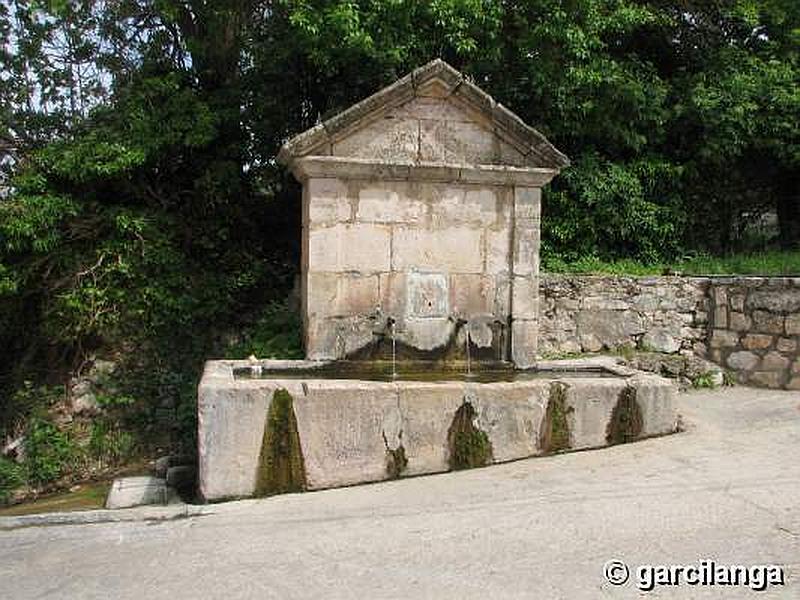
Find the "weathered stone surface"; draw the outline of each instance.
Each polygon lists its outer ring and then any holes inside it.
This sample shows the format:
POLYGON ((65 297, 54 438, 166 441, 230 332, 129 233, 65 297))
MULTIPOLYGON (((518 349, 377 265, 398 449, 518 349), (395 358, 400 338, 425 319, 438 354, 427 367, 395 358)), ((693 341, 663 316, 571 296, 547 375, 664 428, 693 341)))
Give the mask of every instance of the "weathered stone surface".
POLYGON ((482 124, 464 121, 429 121, 425 120, 420 122, 419 133, 420 160, 428 162, 444 162, 450 164, 490 164, 499 162, 498 139, 482 124))
POLYGON ((517 367, 522 368, 532 368, 536 363, 538 344, 538 320, 531 320, 516 319, 512 321, 511 332, 512 343, 511 354, 512 360, 517 367))
MULTIPOLYGON (((793 295, 796 284, 791 278, 771 277, 643 277, 552 275, 547 274, 540 279, 540 348, 546 353, 561 353, 575 351, 578 339, 578 349, 593 351, 618 345, 648 347, 652 342, 646 332, 662 329, 677 342, 679 354, 696 353, 727 366, 727 355, 740 351, 756 351, 759 356, 767 349, 775 349, 794 360, 800 346, 796 337, 800 331, 800 317, 796 314, 775 313, 765 308, 753 308, 744 300, 753 290, 783 297, 786 290, 793 295), (582 311, 600 312, 605 311, 637 315, 644 325, 645 333, 631 332, 621 342, 618 331, 608 331, 602 318, 595 329, 589 316, 579 323, 582 311), (709 320, 707 312, 714 309, 709 320)), ((760 306, 785 307, 785 300, 769 301, 762 298, 756 303, 760 306)))
POLYGON ((744 348, 750 350, 756 350, 769 348, 772 345, 774 337, 772 335, 764 334, 750 334, 742 337, 741 343, 744 348))
POLYGON ((346 184, 341 180, 333 178, 311 178, 307 183, 307 195, 309 199, 308 213, 310 226, 322 226, 345 222, 351 220, 351 203, 348 197, 346 184))
POLYGON ((539 273, 539 248, 538 231, 533 229, 516 227, 514 231, 514 244, 512 262, 512 269, 514 274, 520 276, 533 276, 539 273))
POLYGON ((516 221, 524 226, 531 225, 540 220, 541 206, 541 188, 531 187, 516 186, 514 189, 514 217, 516 221))
POLYGON ((789 359, 777 352, 773 351, 765 355, 762 360, 761 369, 773 371, 784 371, 789 367, 790 363, 789 359))
POLYGON ((760 310, 756 310, 752 312, 754 325, 753 330, 759 332, 781 334, 784 332, 784 316, 774 314, 760 310))
MULTIPOLYGON (((495 303, 496 295, 495 278, 483 275, 466 274, 452 274, 449 278, 450 305, 452 313, 456 315, 472 315, 495 314, 496 307, 495 303)), ((507 314, 507 309, 498 308, 497 314, 507 314)))
POLYGON ((729 331, 722 329, 714 329, 711 336, 710 345, 713 348, 728 347, 732 347, 737 345, 739 341, 739 333, 729 331))
POLYGON ((800 311, 800 288, 794 287, 777 287, 770 289, 760 289, 752 291, 747 297, 746 306, 750 309, 762 309, 770 312, 787 313, 800 311))
POLYGON ((306 384, 307 393, 294 396, 294 407, 309 489, 314 489, 387 479, 386 451, 389 444, 393 450, 404 441, 397 394, 392 384, 358 382, 309 380, 306 384))
MULTIPOLYGON (((395 383, 315 379, 233 379, 232 368, 253 365, 246 361, 209 362, 200 385, 199 410, 200 487, 203 497, 209 500, 251 495, 256 487, 258 460, 268 405, 275 390, 284 389, 292 395, 308 490, 449 470, 448 433, 456 413, 466 401, 474 410, 474 427, 488 436, 494 463, 540 454, 540 433, 554 379, 491 383, 453 382, 432 383, 416 382, 395 383), (406 461, 400 469, 389 461, 401 449, 406 461)), ((657 435, 675 431, 674 384, 657 376, 638 375, 628 368, 619 378, 558 378, 566 387, 567 418, 571 450, 606 445, 608 419, 623 389, 634 385, 643 419, 641 435, 657 435)), ((264 369, 309 368, 309 361, 263 361, 258 364, 264 369)))
POLYGON ((465 225, 483 227, 494 224, 498 217, 498 204, 497 193, 492 189, 487 187, 461 186, 446 186, 438 192, 438 197, 431 204, 431 219, 434 226, 444 228, 456 225, 465 225))
POLYGON ((779 338, 776 343, 776 348, 779 352, 790 353, 796 353, 798 349, 798 340, 791 338, 779 338))
POLYGON ((407 475, 446 471, 449 469, 448 460, 447 432, 456 412, 464 401, 464 387, 457 384, 442 384, 436 385, 415 383, 402 386, 398 389, 398 405, 403 416, 404 446, 408 460, 407 475))
POLYGON ((598 379, 596 380, 576 381, 568 385, 566 395, 568 404, 574 411, 572 421, 571 440, 573 449, 583 449, 600 447, 606 445, 606 429, 613 409, 617 402, 622 386, 618 382, 598 379))
POLYGON ((408 196, 404 185, 384 184, 365 187, 360 190, 356 218, 357 222, 395 223, 410 224, 422 222, 426 217, 429 205, 417 199, 408 196))
MULTIPOLYGON (((220 378, 214 370, 224 372, 224 368, 212 364, 207 367, 198 392, 198 431, 199 483, 204 499, 211 500, 249 496, 255 490, 255 479, 267 412, 275 386, 241 388, 229 384, 230 378, 220 378)), ((293 391, 302 391, 298 383, 293 391)))
MULTIPOLYGON (((678 424, 676 410, 674 405, 675 385, 671 382, 660 377, 649 375, 640 374, 633 377, 629 382, 636 390, 636 401, 641 411, 642 417, 642 436, 660 435, 676 431, 678 424)), ((719 381, 718 385, 722 383, 722 373, 718 371, 713 374, 719 381)))
POLYGON ((550 384, 544 381, 540 385, 508 386, 501 390, 479 385, 471 386, 465 395, 466 399, 474 405, 477 415, 477 427, 488 435, 492 448, 494 462, 501 462, 512 460, 520 456, 534 456, 543 450, 536 445, 550 394, 550 384))
POLYGON ((512 278, 512 311, 515 317, 519 319, 538 319, 539 311, 539 303, 538 299, 539 283, 537 278, 522 277, 516 276, 512 278))
POLYGON ((742 294, 732 294, 729 300, 730 306, 732 310, 740 313, 744 311, 744 306, 745 296, 742 294))
POLYGON ((577 351, 582 350, 586 352, 600 352, 604 347, 603 343, 594 333, 589 333, 587 334, 580 334, 579 337, 580 346, 577 351))
POLYGON ((377 159, 396 162, 409 162, 417 160, 419 143, 419 122, 413 119, 396 118, 383 120, 361 129, 333 144, 333 154, 336 156, 377 159))
POLYGON ((310 272, 307 279, 307 296, 310 315, 339 317, 365 315, 374 312, 380 303, 379 294, 379 275, 365 275, 345 273, 310 272))
POLYGON ((615 347, 629 340, 631 336, 644 333, 645 329, 643 320, 638 313, 627 311, 605 310, 582 310, 577 313, 576 321, 578 333, 591 332, 603 341, 604 345, 610 348, 615 347))
POLYGON ((529 276, 538 274, 539 268, 539 227, 541 190, 537 188, 524 187, 516 186, 514 190, 514 226, 512 256, 512 270, 515 275, 529 276))
POLYGON ((451 339, 456 327, 456 321, 449 317, 440 317, 436 318, 424 317, 420 318, 408 317, 404 320, 404 326, 398 333, 398 339, 404 343, 421 350, 431 350, 444 348, 451 339))
POLYGON ((115 479, 110 489, 105 505, 109 509, 122 509, 145 505, 166 505, 170 499, 170 492, 164 479, 147 476, 138 476, 136 477, 127 477, 115 479))
POLYGON ((714 385, 722 385, 724 381, 723 371, 718 365, 690 353, 688 355, 668 354, 653 352, 635 352, 630 359, 624 358, 622 363, 640 371, 645 371, 679 380, 684 380, 689 383, 703 377, 710 377, 714 385))
POLYGON ((511 238, 510 231, 506 228, 499 230, 485 229, 485 272, 491 274, 506 274, 510 272, 511 266, 511 238))
POLYGON ((313 360, 344 359, 349 355, 363 348, 374 340, 374 334, 376 327, 382 328, 386 325, 376 322, 375 315, 364 315, 344 317, 318 317, 309 313, 306 320, 306 328, 307 336, 305 342, 306 356, 313 360))
POLYGON ((431 317, 447 317, 450 313, 448 277, 442 273, 423 273, 411 272, 407 277, 407 316, 420 318, 431 317))
POLYGON ((454 227, 436 231, 399 227, 394 230, 392 245, 392 270, 407 271, 415 269, 454 273, 481 273, 483 269, 483 242, 481 230, 465 227, 454 227))
POLYGON ((750 374, 747 380, 749 383, 760 386, 772 388, 776 388, 781 387, 783 377, 781 373, 773 371, 769 372, 764 372, 761 371, 750 374))
POLYGON ((750 329, 751 325, 751 319, 746 315, 742 313, 738 312, 729 312, 729 328, 735 331, 746 331, 750 329))
POLYGON ((658 328, 646 332, 642 339, 642 346, 659 352, 670 353, 677 353, 680 349, 680 341, 673 335, 672 331, 662 328, 658 328))
POLYGON ((391 231, 387 226, 371 224, 338 224, 333 226, 319 229, 312 228, 309 232, 308 268, 312 271, 324 271, 335 272, 352 271, 372 273, 389 271, 391 263, 391 231))
POLYGON ((756 354, 746 351, 739 351, 731 353, 727 360, 727 365, 735 370, 749 371, 755 368, 758 364, 760 360, 756 354))
POLYGON ((786 335, 800 335, 800 314, 796 314, 787 316, 785 321, 786 335))

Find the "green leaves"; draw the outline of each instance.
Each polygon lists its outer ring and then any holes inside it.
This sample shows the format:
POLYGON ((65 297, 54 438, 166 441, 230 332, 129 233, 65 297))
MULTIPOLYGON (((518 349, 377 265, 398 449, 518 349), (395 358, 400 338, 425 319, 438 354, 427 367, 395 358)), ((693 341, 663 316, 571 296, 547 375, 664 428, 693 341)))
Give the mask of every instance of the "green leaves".
POLYGON ((54 250, 65 234, 64 227, 66 220, 77 215, 79 210, 76 202, 69 197, 50 193, 39 194, 19 194, 10 200, 0 203, 0 247, 5 253, 16 254, 27 252, 43 254, 54 250))
POLYGON ((558 255, 571 261, 587 256, 599 255, 606 258, 622 256, 635 257, 652 262, 677 250, 675 235, 682 225, 681 207, 670 187, 680 169, 656 158, 645 158, 627 163, 611 162, 594 153, 580 158, 571 169, 565 172, 558 191, 547 193, 542 222, 545 243, 543 250, 548 256, 558 255))
POLYGON ((76 140, 51 144, 38 153, 37 158, 45 169, 58 178, 77 184, 86 184, 100 179, 121 176, 144 164, 145 154, 143 150, 129 147, 119 142, 109 142, 103 134, 93 132, 76 140))
POLYGON ((35 485, 47 484, 57 479, 63 474, 77 461, 79 449, 69 434, 61 430, 50 421, 40 418, 35 418, 29 423, 25 436, 25 468, 28 481, 35 485))

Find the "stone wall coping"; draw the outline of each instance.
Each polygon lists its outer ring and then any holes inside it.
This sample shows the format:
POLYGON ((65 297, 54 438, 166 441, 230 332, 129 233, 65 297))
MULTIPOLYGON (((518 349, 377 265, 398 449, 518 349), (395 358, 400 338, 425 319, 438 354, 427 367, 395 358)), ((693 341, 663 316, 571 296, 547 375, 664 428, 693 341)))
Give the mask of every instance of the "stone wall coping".
POLYGON ((544 186, 558 173, 558 169, 534 167, 516 167, 501 165, 464 165, 444 163, 420 162, 399 162, 345 157, 323 156, 308 156, 293 159, 289 166, 296 178, 303 183, 309 178, 332 178, 392 181, 408 181, 456 182, 495 185, 508 185, 538 187, 544 186))
POLYGON ((288 165, 296 157, 320 153, 321 149, 329 148, 332 143, 342 140, 362 126, 377 119, 387 111, 410 101, 433 83, 438 84, 448 95, 452 95, 485 115, 496 131, 502 131, 520 146, 529 163, 556 169, 564 168, 570 164, 569 159, 549 142, 543 134, 528 125, 517 115, 495 100, 451 66, 440 59, 434 59, 374 94, 284 143, 277 157, 279 164, 288 165))
POLYGON ((684 281, 695 282, 712 282, 716 284, 731 284, 756 286, 765 284, 770 285, 789 285, 800 286, 800 276, 768 275, 664 275, 643 275, 593 274, 571 273, 555 273, 540 271, 540 278, 553 280, 566 279, 582 279, 601 280, 605 279, 618 280, 631 280, 645 285, 666 282, 684 281))

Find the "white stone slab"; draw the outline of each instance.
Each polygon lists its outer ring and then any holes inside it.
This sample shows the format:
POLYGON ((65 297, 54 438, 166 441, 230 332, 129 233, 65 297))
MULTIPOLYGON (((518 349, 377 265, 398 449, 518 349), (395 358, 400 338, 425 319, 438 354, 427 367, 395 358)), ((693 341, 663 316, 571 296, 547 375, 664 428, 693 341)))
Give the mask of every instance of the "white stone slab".
POLYGON ((144 505, 166 505, 174 495, 164 479, 148 476, 134 476, 115 479, 109 491, 106 501, 106 509, 121 509, 144 505))

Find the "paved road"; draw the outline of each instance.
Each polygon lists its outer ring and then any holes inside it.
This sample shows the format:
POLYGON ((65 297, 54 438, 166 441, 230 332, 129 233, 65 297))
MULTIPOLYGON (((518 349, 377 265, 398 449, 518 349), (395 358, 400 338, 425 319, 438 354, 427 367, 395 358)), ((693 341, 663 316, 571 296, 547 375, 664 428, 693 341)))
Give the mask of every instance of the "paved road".
POLYGON ((646 596, 657 598, 800 598, 800 394, 735 388, 680 396, 686 433, 608 449, 521 461, 491 468, 358 487, 214 506, 215 514, 161 523, 123 523, 29 528, 0 533, 0 597, 18 600, 30 598, 277 598, 346 598, 352 600, 383 598, 566 598, 640 598, 634 583, 616 588, 603 581, 602 566, 614 556, 634 566, 649 563, 696 563, 705 557, 729 564, 786 564, 786 585, 758 595, 747 588, 660 588, 646 596))

